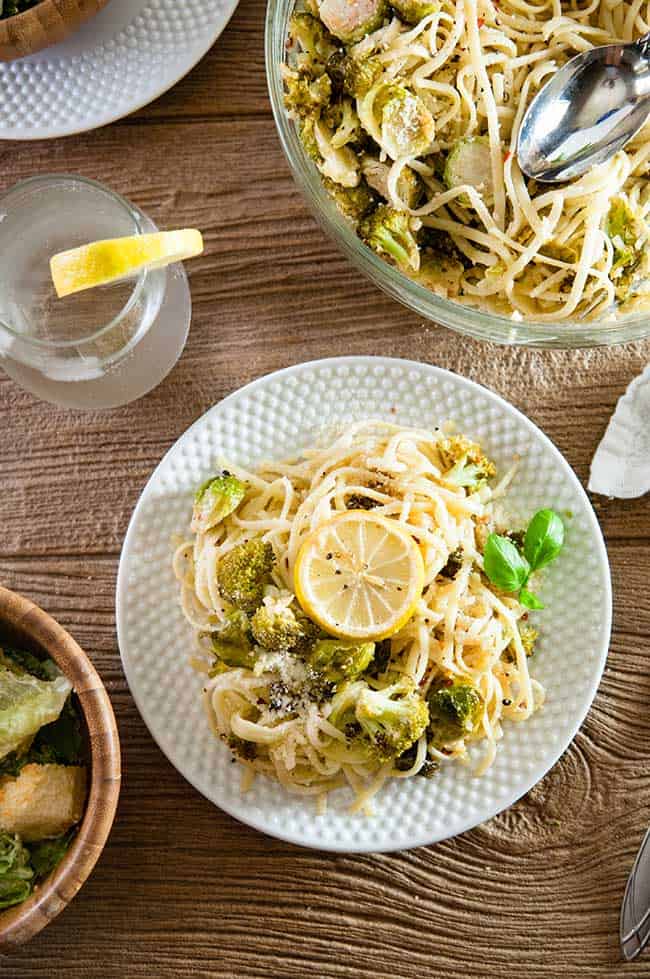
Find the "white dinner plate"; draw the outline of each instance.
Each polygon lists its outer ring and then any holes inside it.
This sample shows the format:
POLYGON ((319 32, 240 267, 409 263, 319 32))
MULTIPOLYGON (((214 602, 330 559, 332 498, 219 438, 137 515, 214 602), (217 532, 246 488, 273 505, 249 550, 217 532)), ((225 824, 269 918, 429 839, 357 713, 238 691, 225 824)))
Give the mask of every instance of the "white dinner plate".
POLYGON ((340 851, 390 851, 431 843, 466 830, 494 816, 528 791, 553 765, 572 740, 592 703, 605 662, 611 628, 611 590, 607 554, 595 514, 574 472, 546 436, 511 405, 479 385, 430 365, 384 358, 354 357, 318 361, 283 370, 255 381, 213 407, 176 442, 153 473, 134 512, 123 547, 117 586, 117 627, 122 660, 132 694, 153 737, 175 767, 206 797, 240 820, 267 833, 305 846, 340 851), (522 523, 542 506, 549 506, 566 515, 567 540, 560 558, 549 567, 541 592, 548 608, 533 615, 542 635, 530 669, 548 690, 545 707, 523 724, 506 723, 495 763, 481 779, 459 764, 446 766, 431 779, 393 780, 373 801, 373 818, 348 813, 351 797, 344 788, 331 795, 326 814, 317 816, 313 802, 287 794, 277 783, 259 776, 246 796, 239 794, 240 772, 225 746, 211 734, 200 701, 201 679, 187 664, 193 635, 179 608, 177 585, 171 567, 173 535, 188 533, 194 489, 214 471, 216 460, 225 458, 249 467, 269 458, 293 457, 312 442, 313 434, 324 426, 374 417, 405 424, 433 427, 452 419, 460 431, 479 439, 502 471, 520 455, 519 471, 509 493, 509 513, 522 523))
POLYGON ((28 57, 0 66, 0 138, 25 140, 63 136, 96 128, 129 114, 167 91, 194 66, 218 38, 235 10, 238 0, 113 0, 64 42, 28 57))

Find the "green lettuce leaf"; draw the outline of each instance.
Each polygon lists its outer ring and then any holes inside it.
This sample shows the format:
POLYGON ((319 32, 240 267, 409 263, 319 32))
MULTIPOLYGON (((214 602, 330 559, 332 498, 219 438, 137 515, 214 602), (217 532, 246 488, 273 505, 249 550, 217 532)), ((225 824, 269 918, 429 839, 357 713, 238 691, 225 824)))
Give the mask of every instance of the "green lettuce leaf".
POLYGON ((0 830, 0 910, 13 906, 22 902, 31 894, 33 883, 34 872, 30 863, 30 854, 20 841, 19 837, 0 830))
POLYGON ((62 676, 50 681, 44 681, 28 673, 16 673, 0 661, 0 760, 20 748, 33 737, 43 725, 50 724, 58 718, 72 689, 68 680, 62 676))

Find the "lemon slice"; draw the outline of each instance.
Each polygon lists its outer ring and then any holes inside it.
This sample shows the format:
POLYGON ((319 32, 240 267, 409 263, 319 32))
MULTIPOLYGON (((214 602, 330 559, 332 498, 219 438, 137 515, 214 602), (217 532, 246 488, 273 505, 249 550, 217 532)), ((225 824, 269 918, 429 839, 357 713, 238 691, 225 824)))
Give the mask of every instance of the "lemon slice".
POLYGON ((160 268, 176 262, 183 261, 203 252, 203 240, 200 231, 192 229, 179 230, 101 240, 56 254, 50 260, 51 277, 58 297, 61 298, 80 291, 134 277, 144 270, 160 268))
POLYGON ((393 520, 362 511, 349 511, 322 525, 305 540, 299 551, 294 571, 295 591, 303 610, 326 631, 337 636, 351 639, 380 640, 396 633, 410 618, 421 595, 424 581, 424 569, 421 553, 416 541, 393 520))

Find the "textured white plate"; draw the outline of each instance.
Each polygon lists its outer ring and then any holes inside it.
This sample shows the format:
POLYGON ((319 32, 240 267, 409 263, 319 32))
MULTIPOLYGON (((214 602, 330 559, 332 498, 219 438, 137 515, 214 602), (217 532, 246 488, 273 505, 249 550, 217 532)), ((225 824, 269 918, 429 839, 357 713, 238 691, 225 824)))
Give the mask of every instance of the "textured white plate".
POLYGON ((29 57, 0 66, 0 139, 31 139, 57 137, 88 130, 121 118, 153 100, 171 87, 194 66, 218 38, 236 8, 238 0, 112 0, 107 6, 66 41, 29 57))
POLYGON ((575 475, 553 444, 522 414, 491 392, 463 378, 424 364, 383 358, 354 357, 325 360, 293 367, 257 380, 212 408, 179 439, 154 472, 137 505, 124 544, 117 585, 117 621, 120 650, 130 688, 148 728, 171 762, 200 792, 229 813, 262 831, 304 845, 340 851, 389 851, 426 844, 457 834, 497 814, 531 788, 566 750, 592 702, 606 659, 611 622, 611 591, 607 555, 596 517, 575 475), (510 512, 523 520, 544 504, 569 513, 566 549, 549 570, 541 590, 548 609, 535 615, 543 635, 531 669, 547 689, 547 706, 524 725, 507 725, 495 764, 481 780, 471 777, 463 766, 450 766, 430 780, 419 778, 392 782, 376 799, 373 819, 347 814, 350 798, 343 789, 333 796, 326 815, 316 816, 313 802, 292 797, 268 779, 258 779, 245 798, 239 794, 239 767, 231 764, 229 751, 210 734, 199 699, 201 680, 186 663, 192 634, 180 611, 171 563, 171 535, 187 532, 194 490, 212 471, 219 456, 251 467, 266 458, 294 456, 321 426, 365 418, 378 418, 430 427, 453 419, 461 431, 480 439, 500 467, 507 467, 517 453, 523 458, 510 498, 510 512))

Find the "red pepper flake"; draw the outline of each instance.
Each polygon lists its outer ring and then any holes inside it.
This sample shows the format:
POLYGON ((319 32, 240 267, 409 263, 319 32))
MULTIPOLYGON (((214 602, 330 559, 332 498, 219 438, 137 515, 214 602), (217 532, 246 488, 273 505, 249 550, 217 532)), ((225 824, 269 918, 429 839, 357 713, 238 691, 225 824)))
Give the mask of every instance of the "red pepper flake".
POLYGON ((479 17, 477 23, 479 29, 484 26, 485 20, 483 17, 479 17))
POLYGON ((504 155, 504 163, 508 162, 512 155, 511 151, 507 151, 504 155))

